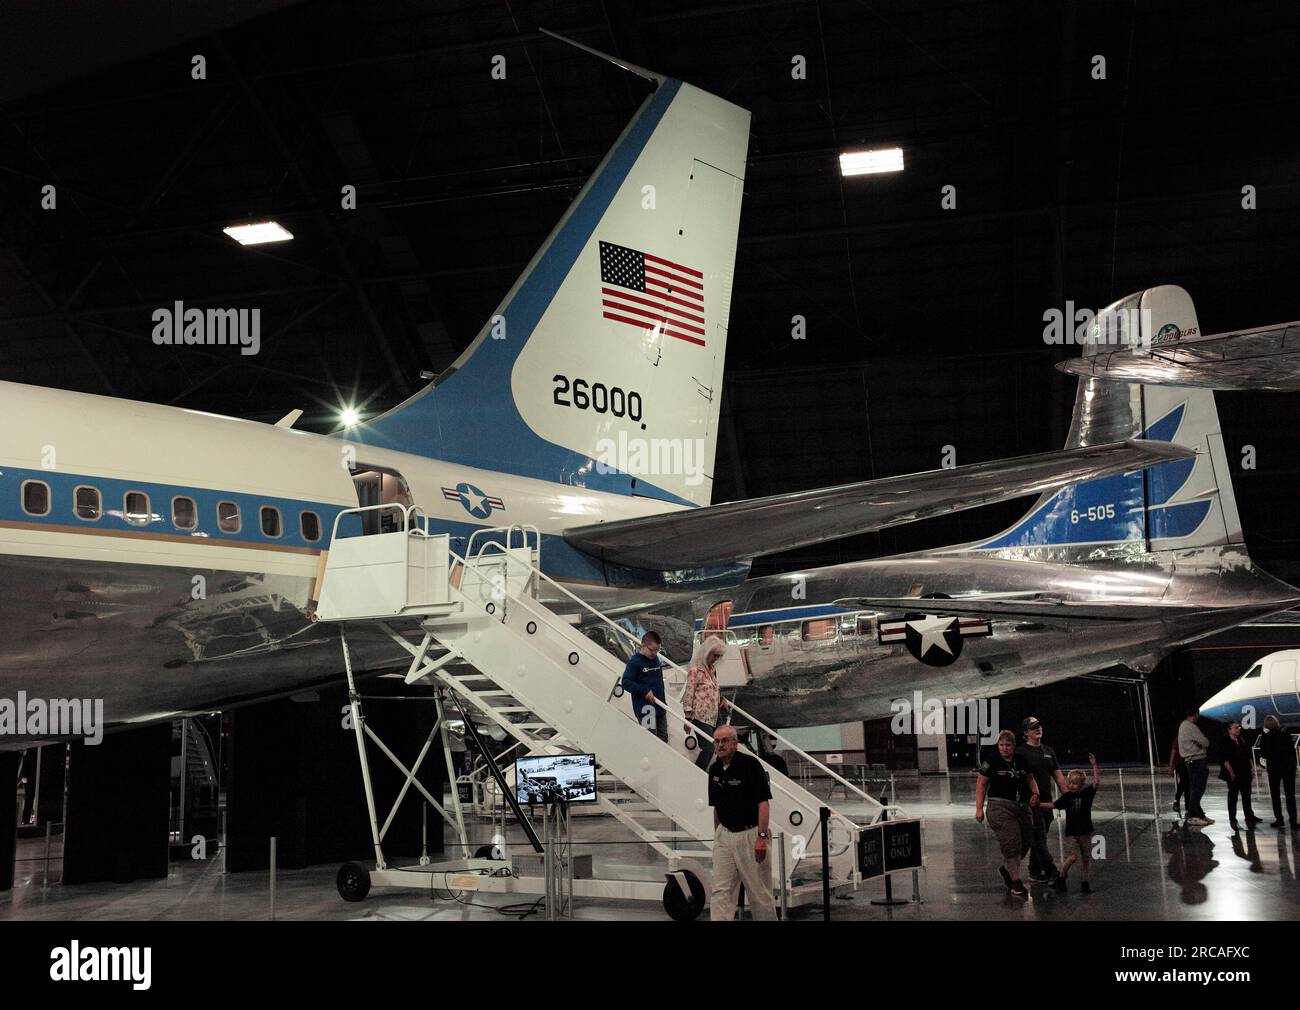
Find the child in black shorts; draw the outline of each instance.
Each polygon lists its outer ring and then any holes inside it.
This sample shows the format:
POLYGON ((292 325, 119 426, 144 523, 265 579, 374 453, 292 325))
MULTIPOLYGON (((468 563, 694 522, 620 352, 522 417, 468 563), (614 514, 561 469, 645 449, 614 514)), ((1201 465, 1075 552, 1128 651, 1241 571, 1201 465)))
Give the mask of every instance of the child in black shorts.
POLYGON ((1051 803, 1041 803, 1043 808, 1064 810, 1066 819, 1064 832, 1073 844, 1074 850, 1063 861, 1058 878, 1053 885, 1059 892, 1067 892, 1067 872, 1077 861, 1080 865, 1081 889, 1082 893, 1091 893, 1090 874, 1092 861, 1093 827, 1091 816, 1092 804, 1101 781, 1096 757, 1091 752, 1088 756, 1092 771, 1092 784, 1085 786, 1085 774, 1079 769, 1072 770, 1067 777, 1068 791, 1060 795, 1051 803))

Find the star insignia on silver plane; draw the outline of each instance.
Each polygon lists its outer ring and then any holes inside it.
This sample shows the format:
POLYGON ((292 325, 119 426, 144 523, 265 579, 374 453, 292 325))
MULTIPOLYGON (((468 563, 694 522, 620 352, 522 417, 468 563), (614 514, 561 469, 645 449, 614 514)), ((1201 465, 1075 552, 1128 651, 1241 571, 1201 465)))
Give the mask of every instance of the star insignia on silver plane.
POLYGON ((907 614, 903 618, 881 621, 878 626, 878 638, 881 644, 895 644, 902 642, 916 659, 930 666, 944 666, 952 664, 961 654, 964 639, 970 637, 988 637, 992 635, 991 621, 979 618, 964 618, 919 614, 907 614))
POLYGON ((487 495, 475 486, 466 482, 461 482, 453 488, 443 487, 442 489, 445 499, 459 502, 471 516, 480 519, 488 519, 494 510, 505 510, 502 498, 487 495))

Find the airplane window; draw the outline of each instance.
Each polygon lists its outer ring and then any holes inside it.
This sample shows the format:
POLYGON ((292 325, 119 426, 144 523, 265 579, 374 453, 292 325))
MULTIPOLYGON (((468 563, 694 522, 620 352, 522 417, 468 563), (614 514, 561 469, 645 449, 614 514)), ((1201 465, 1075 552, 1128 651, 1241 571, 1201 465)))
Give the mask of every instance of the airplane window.
POLYGON ((43 516, 48 514, 50 510, 50 490, 48 485, 40 481, 25 481, 21 487, 22 506, 24 513, 35 516, 43 516))
POLYGON ((803 621, 801 638, 804 642, 831 640, 836 637, 836 622, 834 618, 817 620, 803 621))
POLYGON ((124 517, 129 524, 140 526, 147 526, 152 519, 149 497, 146 493, 133 491, 127 492, 124 498, 124 517))
POLYGON ((1242 679, 1247 679, 1259 677, 1262 672, 1262 665, 1255 665, 1248 673, 1244 675, 1242 679))
POLYGON ((262 533, 266 536, 272 538, 278 538, 282 532, 281 514, 278 508, 269 506, 263 506, 260 511, 262 533))
POLYGON ((761 645, 766 646, 772 646, 774 639, 774 626, 770 624, 765 624, 759 629, 759 633, 761 645))
POLYGON ((311 511, 302 511, 300 518, 301 533, 304 540, 311 542, 319 541, 321 536, 320 520, 318 515, 311 511))
POLYGON ((876 619, 874 615, 859 615, 857 618, 857 633, 861 635, 867 635, 874 634, 876 629, 876 619))
POLYGON ((217 510, 218 516, 218 528, 224 533, 238 533, 241 529, 241 521, 240 508, 237 503, 226 501, 218 502, 217 510))
POLYGON ((186 497, 175 497, 172 503, 172 509, 173 523, 177 529, 186 530, 194 530, 197 526, 197 508, 193 499, 186 497))
POLYGON ((77 517, 82 520, 91 521, 98 520, 102 514, 102 504, 100 492, 97 488, 86 486, 80 486, 75 489, 75 501, 74 510, 77 517))

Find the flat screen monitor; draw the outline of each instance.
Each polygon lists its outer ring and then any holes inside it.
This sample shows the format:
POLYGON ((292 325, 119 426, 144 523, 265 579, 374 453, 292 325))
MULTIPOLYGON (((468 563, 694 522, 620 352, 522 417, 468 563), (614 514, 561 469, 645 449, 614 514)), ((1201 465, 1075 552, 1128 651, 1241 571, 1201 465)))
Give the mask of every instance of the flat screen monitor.
POLYGON ((597 801, 596 773, 596 757, 590 753, 534 755, 517 758, 515 762, 516 799, 519 803, 531 805, 560 800, 570 803, 593 803, 597 801))

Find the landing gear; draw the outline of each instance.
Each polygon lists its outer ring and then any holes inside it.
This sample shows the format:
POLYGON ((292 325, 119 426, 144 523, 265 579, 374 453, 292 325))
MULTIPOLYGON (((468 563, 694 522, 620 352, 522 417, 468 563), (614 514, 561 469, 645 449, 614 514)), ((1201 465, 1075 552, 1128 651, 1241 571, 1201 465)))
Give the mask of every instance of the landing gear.
POLYGON ((663 905, 667 913, 673 920, 685 922, 695 920, 703 910, 705 902, 705 892, 704 885, 695 874, 689 871, 680 871, 669 876, 663 892, 663 905), (679 880, 684 880, 690 892, 689 900, 679 885, 679 880))
POLYGON ((369 871, 363 866, 353 861, 342 865, 339 870, 336 879, 336 884, 339 894, 344 900, 355 902, 364 900, 368 895, 371 885, 369 871))

